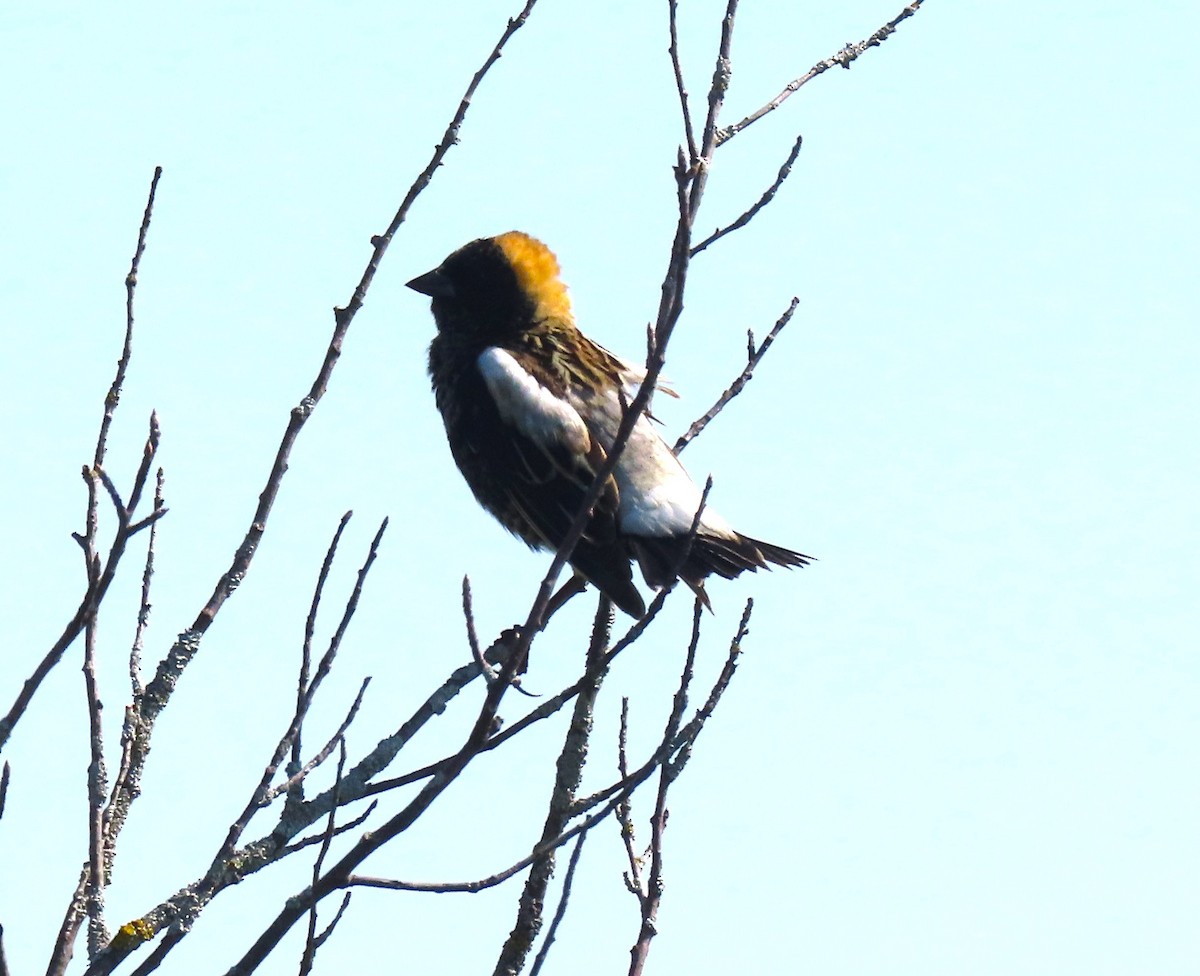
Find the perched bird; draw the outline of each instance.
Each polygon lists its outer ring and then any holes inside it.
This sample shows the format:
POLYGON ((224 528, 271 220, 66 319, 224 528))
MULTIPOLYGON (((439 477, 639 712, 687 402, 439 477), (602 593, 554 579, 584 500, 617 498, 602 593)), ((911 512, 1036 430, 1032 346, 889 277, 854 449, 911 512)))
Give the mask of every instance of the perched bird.
MULTIPOLYGON (((467 244, 406 286, 430 297, 438 331, 429 348, 429 373, 454 460, 480 504, 532 548, 558 550, 613 442, 624 412, 646 374, 644 369, 622 360, 585 336, 577 329, 555 255, 545 245, 517 230, 467 244)), ((804 566, 811 557, 741 535, 710 507, 704 506, 694 539, 688 538, 703 495, 645 414, 638 421, 569 560, 574 569, 634 618, 644 615, 645 603, 632 581, 631 560, 637 560, 647 584, 657 589, 681 578, 707 604, 703 580, 712 573, 728 578, 769 565, 804 566)))

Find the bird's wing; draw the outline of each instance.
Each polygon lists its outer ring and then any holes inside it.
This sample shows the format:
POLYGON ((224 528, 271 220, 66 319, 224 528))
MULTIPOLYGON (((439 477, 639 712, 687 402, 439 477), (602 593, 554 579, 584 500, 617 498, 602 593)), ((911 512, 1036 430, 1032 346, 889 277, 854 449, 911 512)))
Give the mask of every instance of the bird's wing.
MULTIPOLYGON (((606 453, 574 407, 548 389, 507 350, 492 346, 481 354, 476 363, 501 423, 496 433, 504 443, 493 445, 495 454, 508 460, 505 488, 509 499, 551 548, 557 546, 566 534, 606 453)), ((597 542, 611 542, 616 536, 615 517, 619 500, 615 479, 609 479, 586 530, 587 536, 597 542)))
MULTIPOLYGON (((479 395, 489 397, 495 411, 485 410, 472 451, 487 455, 485 485, 471 484, 478 497, 499 516, 502 522, 532 543, 536 537, 547 547, 557 549, 565 539, 599 467, 605 462, 605 450, 573 407, 558 397, 510 352, 493 346, 480 355, 476 363, 484 385, 479 395)), ((645 612, 644 602, 634 586, 629 552, 618 532, 617 517, 619 498, 616 480, 610 476, 571 555, 571 565, 626 612, 638 618, 645 612)))
MULTIPOLYGON (((619 492, 619 524, 623 533, 636 536, 671 537, 687 535, 701 507, 702 493, 649 418, 643 415, 635 423, 614 472, 619 492)), ((569 391, 567 399, 595 438, 607 450, 614 442, 628 403, 616 389, 604 391, 569 391)), ((704 506, 699 525, 701 530, 720 535, 731 534, 732 528, 709 506, 704 506)))

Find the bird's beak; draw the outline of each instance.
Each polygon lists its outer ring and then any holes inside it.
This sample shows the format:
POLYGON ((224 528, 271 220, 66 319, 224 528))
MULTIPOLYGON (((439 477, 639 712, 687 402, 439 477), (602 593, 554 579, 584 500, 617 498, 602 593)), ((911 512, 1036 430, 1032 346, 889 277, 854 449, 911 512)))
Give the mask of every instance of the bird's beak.
POLYGON ((449 298, 454 296, 455 292, 453 284, 447 276, 442 273, 440 269, 434 269, 407 282, 405 286, 418 292, 434 298, 441 297, 449 298))

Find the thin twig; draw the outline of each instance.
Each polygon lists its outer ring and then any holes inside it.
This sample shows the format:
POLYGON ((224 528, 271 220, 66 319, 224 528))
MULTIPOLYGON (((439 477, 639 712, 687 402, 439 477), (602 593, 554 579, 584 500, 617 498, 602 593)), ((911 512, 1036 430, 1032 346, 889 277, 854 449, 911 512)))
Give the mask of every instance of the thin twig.
POLYGON ((731 642, 725 663, 712 688, 707 699, 690 722, 681 731, 677 739, 679 746, 674 756, 665 766, 672 781, 678 778, 689 759, 699 734, 708 718, 712 715, 736 672, 742 650, 741 644, 749 632, 749 623, 753 608, 753 598, 748 598, 735 635, 731 642))
POLYGON ((722 23, 721 34, 714 72, 708 95, 708 110, 701 145, 701 159, 693 169, 691 185, 688 194, 688 213, 689 232, 697 216, 706 184, 714 153, 719 141, 717 123, 732 76, 731 45, 738 0, 728 0, 722 23))
POLYGON ((855 44, 849 44, 836 54, 817 63, 805 74, 788 83, 778 95, 763 106, 740 121, 720 131, 717 144, 726 142, 755 122, 776 109, 788 98, 811 80, 833 67, 840 66, 849 70, 851 63, 872 47, 877 47, 893 33, 901 22, 915 14, 924 0, 914 0, 897 15, 867 38, 855 44))
MULTIPOLYGON (((385 517, 373 538, 367 556, 359 570, 354 588, 347 600, 341 621, 296 707, 288 727, 281 737, 256 787, 242 812, 230 827, 225 840, 210 869, 210 883, 200 890, 199 899, 202 903, 217 889, 218 879, 226 873, 226 867, 242 835, 255 813, 277 795, 296 786, 323 757, 321 752, 309 766, 298 771, 280 787, 273 790, 270 785, 291 744, 303 725, 316 694, 332 667, 347 628, 355 612, 364 584, 377 555, 388 521, 385 517)), ((335 743, 356 715, 370 678, 363 681, 355 700, 341 726, 325 749, 331 751, 335 743)), ((326 758, 330 752, 322 750, 326 758)))
POLYGON ((346 891, 333 918, 321 933, 317 935, 313 943, 314 947, 314 953, 321 948, 333 933, 348 908, 351 901, 352 895, 352 891, 346 891))
MULTIPOLYGON (((129 671, 132 693, 135 698, 144 692, 144 683, 141 676, 141 657, 144 646, 144 636, 151 612, 150 593, 154 569, 157 535, 157 522, 151 528, 142 580, 141 598, 129 662, 129 671)), ((163 509, 164 470, 160 467, 157 471, 153 510, 157 512, 163 509)), ((152 438, 157 441, 158 420, 153 413, 151 419, 152 438)), ((150 442, 146 447, 150 450, 150 442)))
POLYGON ((539 976, 551 947, 555 941, 558 929, 566 913, 577 867, 583 846, 588 834, 582 831, 579 835, 569 860, 558 905, 555 912, 543 943, 535 957, 529 976, 539 976))
MULTIPOLYGON (((324 862, 335 834, 336 802, 346 763, 347 753, 344 736, 339 734, 337 739, 339 751, 339 756, 334 785, 335 803, 329 813, 326 827, 320 848, 312 869, 312 877, 314 886, 320 877, 324 862)), ((317 904, 314 900, 309 913, 309 919, 304 948, 299 969, 300 976, 307 976, 312 970, 318 948, 330 934, 348 904, 349 894, 348 891, 341 908, 330 925, 318 939, 317 930, 317 904)))
MULTIPOLYGON (((620 780, 587 798, 574 801, 566 814, 571 819, 596 808, 601 808, 558 836, 538 845, 528 855, 509 867, 484 878, 467 882, 415 882, 358 875, 350 875, 345 884, 409 891, 439 893, 474 893, 501 884, 553 850, 588 831, 628 803, 628 797, 673 755, 692 746, 732 677, 732 672, 727 667, 718 678, 705 704, 682 729, 678 729, 673 737, 664 739, 647 760, 633 772, 628 772, 627 761, 622 761, 620 780)), ((744 631, 739 628, 739 635, 744 636, 744 631)), ((668 730, 677 723, 669 723, 668 730)))
MULTIPOLYGON (((430 767, 423 777, 433 779, 409 805, 377 831, 359 841, 354 849, 323 877, 315 893, 311 888, 299 897, 303 905, 340 887, 363 884, 377 885, 353 873, 353 868, 379 847, 411 825, 465 766, 465 761, 491 749, 517 729, 514 725, 476 745, 474 754, 463 751, 430 767)), ((571 805, 570 817, 582 816, 602 805, 607 806, 556 839, 555 846, 561 846, 611 813, 623 792, 631 791, 646 781, 662 763, 694 741, 718 701, 731 675, 723 673, 721 683, 710 693, 709 700, 683 728, 674 742, 662 743, 642 766, 623 779, 571 805)), ((234 884, 280 858, 320 842, 324 832, 283 847, 284 840, 330 810, 332 790, 297 807, 288 823, 282 822, 273 833, 234 852, 239 874, 223 877, 220 885, 234 884)), ((448 701, 480 673, 473 663, 458 668, 392 739, 384 742, 343 779, 340 801, 349 804, 364 795, 347 788, 356 775, 369 780, 373 769, 381 768, 434 715, 443 712, 448 701)), ((187 915, 197 890, 207 879, 201 878, 138 920, 144 941, 173 920, 187 915)), ((379 880, 377 886, 426 890, 480 890, 513 876, 546 852, 540 846, 521 862, 485 880, 461 883, 427 883, 379 880)), ((661 592, 648 613, 624 639, 604 654, 605 667, 640 635, 664 602, 666 593, 661 592)), ((152 971, 180 938, 172 928, 134 976, 152 971)), ((493 645, 485 655, 491 660, 503 661, 510 648, 493 645)), ((352 822, 337 828, 338 834, 365 821, 374 806, 352 822)), ((278 921, 263 938, 282 934, 284 922, 278 921)), ((501 695, 507 685, 501 679, 489 695, 501 695)), ((489 715, 495 714, 486 707, 479 720, 490 724, 489 715)), ((94 967, 87 976, 100 971, 94 967)), ((545 703, 534 712, 543 712, 545 703)))
POLYGON ((752 333, 749 337, 747 365, 705 414, 692 423, 688 430, 676 440, 673 450, 676 455, 682 452, 733 399, 740 394, 752 377, 755 370, 779 334, 792 318, 799 302, 798 297, 793 297, 789 307, 777 321, 761 345, 755 348, 752 333))
MULTIPOLYGON (((668 776, 669 762, 665 761, 660 769, 655 808, 651 820, 650 862, 647 877, 636 892, 640 908, 641 922, 637 941, 631 950, 630 976, 640 976, 644 968, 651 942, 657 933, 657 916, 663 892, 663 840, 668 817, 667 794, 673 779, 668 776)), ((687 704, 687 694, 692 680, 700 635, 702 612, 701 600, 698 596, 694 603, 692 631, 680 680, 664 732, 663 741, 667 742, 676 740, 687 704)))
MULTIPOLYGON (((641 901, 644 897, 639 860, 634 847, 635 831, 632 819, 630 795, 626 792, 616 809, 616 816, 630 869, 623 875, 627 889, 641 901)), ((627 749, 629 697, 622 697, 618 737, 618 771, 622 780, 629 780, 627 749)))
MULTIPOLYGON (((346 307, 335 310, 335 330, 323 365, 310 392, 293 411, 250 527, 232 562, 191 628, 183 633, 161 664, 146 693, 153 706, 148 716, 152 722, 171 695, 180 674, 194 656, 203 637, 221 607, 244 577, 259 543, 285 471, 292 445, 326 388, 350 322, 361 305, 387 246, 419 193, 426 187, 450 147, 458 141, 458 132, 475 91, 508 40, 524 23, 537 0, 528 0, 520 14, 509 20, 500 40, 471 81, 455 115, 425 170, 418 176, 385 234, 373 238, 374 250, 361 280, 346 307)), ((381 829, 352 850, 347 858, 362 857, 408 826, 471 759, 471 749, 485 740, 495 714, 486 713, 498 705, 501 694, 489 696, 465 749, 459 769, 429 783, 416 800, 381 829)), ((304 899, 294 900, 234 970, 248 972, 256 968, 300 914, 307 910, 304 899)), ((120 959, 115 953, 92 971, 109 973, 120 959)), ((345 874, 346 858, 333 870, 345 874)))
POLYGON ((134 320, 134 296, 138 279, 138 273, 145 246, 158 184, 164 170, 159 165, 154 172, 130 269, 125 279, 126 295, 126 332, 122 351, 113 381, 105 398, 105 405, 93 460, 93 467, 100 468, 105 463, 107 438, 120 397, 131 357, 134 320))
MULTIPOLYGON (((324 830, 319 833, 307 836, 292 844, 287 845, 280 850, 278 860, 321 842, 324 836, 324 830)), ((377 807, 377 801, 372 801, 363 812, 351 820, 339 825, 334 832, 335 838, 359 826, 367 820, 377 807)), ((347 804, 340 801, 337 805, 331 806, 331 810, 347 804)))
MULTIPOLYGON (((126 706, 121 738, 122 756, 104 811, 103 825, 106 861, 111 864, 115 857, 116 842, 133 801, 140 792, 139 734, 140 730, 139 711, 136 702, 144 690, 141 674, 141 655, 144 645, 144 636, 151 610, 150 589, 154 571, 157 531, 156 524, 151 527, 143 573, 141 595, 136 627, 129 658, 129 675, 134 702, 126 706)), ((164 471, 160 466, 157 472, 153 508, 155 512, 164 511, 163 502, 164 471)), ((146 450, 150 454, 156 449, 158 441, 158 417, 151 415, 151 434, 146 450)))
MULTIPOLYGON (((130 506, 125 508, 105 562, 103 572, 95 580, 89 575, 86 589, 75 612, 56 641, 23 684, 13 704, 0 721, 0 750, 2 750, 45 678, 61 660, 66 650, 82 632, 104 598, 113 579, 129 538, 147 523, 132 527, 128 526, 133 505, 140 496, 158 440, 152 438, 130 496, 130 506)), ((143 251, 158 182, 163 170, 158 166, 153 177, 130 271, 126 278, 126 336, 116 374, 104 401, 104 409, 91 471, 102 469, 108 433, 130 361, 133 323, 132 310, 133 292, 143 251)), ((51 970, 62 961, 56 960, 51 962, 51 970)), ((159 517, 167 510, 163 509, 155 517, 159 517)))
POLYGON ((244 579, 263 536, 288 465, 291 451, 302 429, 326 391, 351 323, 362 305, 388 246, 417 198, 429 183, 452 146, 457 144, 460 129, 475 92, 486 73, 498 58, 508 38, 522 26, 537 0, 528 0, 522 12, 510 20, 500 40, 471 80, 457 110, 425 168, 411 185, 385 232, 372 238, 373 251, 359 282, 345 306, 335 309, 335 327, 322 364, 309 392, 292 411, 254 515, 228 569, 218 582, 211 596, 189 629, 183 632, 159 665, 155 677, 147 690, 147 720, 151 725, 170 697, 179 678, 197 652, 203 637, 224 604, 244 579))
POLYGON ((116 486, 111 478, 103 468, 96 467, 92 469, 94 476, 98 478, 108 494, 117 516, 119 525, 123 528, 128 525, 129 514, 116 486))
POLYGON ((668 0, 670 42, 668 51, 672 64, 680 106, 689 159, 694 162, 698 160, 699 154, 695 139, 694 129, 690 113, 689 103, 679 55, 677 25, 677 14, 678 0, 668 0))
POLYGON ((489 684, 497 678, 497 674, 488 663, 480 647, 473 614, 472 595, 469 576, 464 574, 462 585, 462 606, 467 633, 468 641, 472 656, 484 678, 489 684))
POLYGON ((498 886, 509 880, 533 864, 540 861, 573 839, 583 836, 613 813, 618 801, 614 799, 597 811, 557 836, 539 844, 527 855, 505 869, 481 879, 465 882, 416 882, 354 874, 349 875, 344 883, 347 886, 439 894, 468 893, 472 894, 498 886))
MULTIPOLYGON (((352 511, 347 511, 342 516, 328 547, 320 569, 306 621, 301 651, 301 660, 297 682, 296 710, 294 714, 301 715, 307 710, 311 665, 312 644, 320 603, 341 537, 353 515, 352 511)), ((288 776, 294 776, 301 766, 302 729, 298 728, 291 745, 291 760, 288 767, 288 776)))
MULTIPOLYGON (((297 790, 310 773, 324 763, 344 739, 345 733, 357 715, 372 677, 368 676, 362 680, 357 695, 338 728, 322 748, 308 762, 298 767, 286 781, 270 789, 261 799, 260 806, 269 805, 277 796, 297 790)), ((338 804, 338 793, 335 789, 331 814, 338 804)))
POLYGON ((787 157, 781 166, 774 181, 758 200, 729 225, 716 231, 691 249, 691 256, 693 257, 724 236, 747 225, 763 208, 773 200, 777 192, 789 175, 801 149, 803 140, 802 135, 798 135, 787 157))
MULTIPOLYGON (((120 940, 114 938, 92 963, 87 976, 111 972, 130 951, 168 927, 172 927, 143 966, 154 960, 155 969, 179 941, 216 893, 267 863, 284 856, 282 840, 274 844, 269 855, 256 860, 248 857, 243 861, 235 846, 251 819, 271 793, 270 785, 289 750, 294 736, 303 722, 313 698, 330 670, 358 603, 366 578, 375 560, 388 523, 385 518, 373 538, 338 626, 307 687, 306 693, 287 729, 281 737, 260 781, 239 817, 231 824, 224 843, 214 858, 206 875, 139 919, 138 939, 120 940), (239 862, 236 871, 232 866, 235 859, 239 862)), ((284 792, 299 781, 328 756, 334 744, 356 715, 369 679, 367 679, 330 744, 281 788, 284 792)), ((337 807, 336 802, 323 812, 337 807)))

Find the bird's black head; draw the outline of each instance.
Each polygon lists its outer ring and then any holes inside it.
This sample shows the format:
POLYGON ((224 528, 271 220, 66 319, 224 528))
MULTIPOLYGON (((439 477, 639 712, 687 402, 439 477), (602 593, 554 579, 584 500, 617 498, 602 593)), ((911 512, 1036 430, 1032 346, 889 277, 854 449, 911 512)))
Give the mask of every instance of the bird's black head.
POLYGON ((565 287, 558 278, 558 264, 552 252, 536 239, 515 231, 490 238, 475 240, 451 254, 439 267, 408 282, 407 286, 432 298, 432 309, 439 332, 490 344, 518 334, 547 319, 571 322, 570 306, 565 287))

